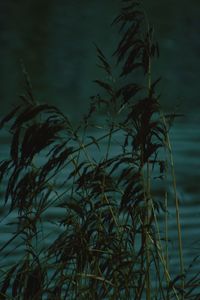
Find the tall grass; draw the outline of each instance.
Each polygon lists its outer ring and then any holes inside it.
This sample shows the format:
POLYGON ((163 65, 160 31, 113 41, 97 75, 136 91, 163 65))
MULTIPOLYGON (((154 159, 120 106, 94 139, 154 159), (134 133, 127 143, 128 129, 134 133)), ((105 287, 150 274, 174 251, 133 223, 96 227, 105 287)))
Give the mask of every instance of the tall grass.
POLYGON ((8 212, 4 219, 12 218, 8 225, 14 233, 0 249, 2 259, 0 299, 119 299, 199 299, 194 289, 190 287, 197 283, 197 276, 186 283, 182 249, 180 219, 172 152, 169 137, 169 124, 174 115, 165 115, 162 111, 156 89, 160 79, 152 77, 153 60, 159 55, 158 43, 154 41, 154 31, 148 22, 138 0, 122 1, 122 10, 113 22, 119 29, 120 40, 112 57, 109 61, 100 48, 96 46, 99 65, 103 72, 103 79, 94 80, 102 91, 91 97, 91 103, 88 113, 74 129, 66 116, 54 106, 38 103, 35 99, 29 79, 25 71, 26 87, 25 94, 21 96, 21 104, 2 120, 0 126, 8 128, 11 138, 9 158, 2 161, 0 165, 0 177, 4 191, 4 205, 8 212), (163 198, 158 198, 154 193, 154 187, 161 180, 165 181, 171 168, 177 220, 177 231, 179 243, 180 270, 178 274, 171 273, 168 245, 168 201, 167 188, 163 192, 163 198), (165 220, 165 235, 161 231, 158 219, 162 214, 165 220), (7 264, 7 258, 14 256, 18 248, 20 253, 12 265, 7 264))

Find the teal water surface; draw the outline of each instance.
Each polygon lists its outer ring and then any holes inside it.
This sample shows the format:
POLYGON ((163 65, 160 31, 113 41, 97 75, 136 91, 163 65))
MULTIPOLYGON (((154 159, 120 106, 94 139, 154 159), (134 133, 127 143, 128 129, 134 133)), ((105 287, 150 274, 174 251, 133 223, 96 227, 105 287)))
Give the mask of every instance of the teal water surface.
MULTIPOLYGON (((10 0, 1 0, 0 8, 0 115, 6 113, 12 105, 18 103, 19 99, 18 95, 24 92, 24 84, 21 67, 21 59, 25 65, 31 78, 35 95, 39 101, 57 105, 64 112, 70 117, 74 124, 78 123, 81 115, 87 110, 90 96, 96 93, 96 85, 91 81, 102 76, 97 66, 94 42, 102 48, 108 57, 112 54, 117 42, 117 30, 110 27, 110 23, 119 11, 120 1, 102 0, 71 1, 23 0, 18 1, 10 0)), ((188 1, 161 0, 150 1, 144 0, 144 7, 155 28, 155 36, 158 40, 160 45, 160 58, 154 62, 152 71, 154 79, 161 75, 162 80, 159 86, 162 106, 168 111, 176 111, 185 113, 185 116, 175 123, 171 131, 171 138, 174 157, 183 239, 183 251, 186 269, 200 252, 200 240, 199 236, 200 224, 200 133, 199 116, 200 100, 199 78, 200 62, 199 56, 200 46, 200 2, 196 0, 188 1)), ((177 252, 177 237, 172 187, 169 187, 170 202, 169 207, 169 236, 171 240, 171 268, 177 271, 179 262, 177 252)), ((17 215, 11 214, 8 219, 4 219, 7 211, 3 206, 2 186, 0 192, 1 199, 0 216, 1 220, 0 227, 0 244, 4 245, 16 229, 12 227, 13 232, 6 224, 14 220, 17 215)), ((46 221, 51 220, 45 234, 44 245, 48 246, 58 233, 56 223, 62 213, 54 208, 46 216, 46 221)), ((21 257, 23 247, 17 247, 23 241, 15 240, 13 245, 5 248, 3 261, 4 266, 16 262, 17 258, 21 257)), ((0 131, 0 159, 4 159, 8 154, 9 137, 5 131, 0 131)), ((200 270, 200 265, 198 261, 193 264, 192 274, 200 270)), ((114 142, 111 147, 114 154, 117 146, 114 142)), ((163 224, 161 219, 160 224, 162 230, 163 224)))

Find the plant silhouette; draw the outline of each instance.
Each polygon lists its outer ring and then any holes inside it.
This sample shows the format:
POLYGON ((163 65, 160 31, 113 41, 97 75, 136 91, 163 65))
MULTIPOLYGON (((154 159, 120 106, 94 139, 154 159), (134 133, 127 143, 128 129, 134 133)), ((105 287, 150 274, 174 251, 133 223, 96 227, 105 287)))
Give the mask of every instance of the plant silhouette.
POLYGON ((185 279, 178 203, 170 144, 168 133, 171 119, 177 115, 165 115, 162 111, 156 89, 161 78, 152 78, 153 60, 160 55, 158 43, 154 41, 154 30, 150 25, 139 1, 127 0, 122 2, 122 10, 113 22, 114 27, 118 25, 120 40, 109 62, 102 50, 95 44, 99 66, 104 71, 103 79, 94 80, 101 92, 91 97, 90 109, 75 129, 66 116, 54 106, 38 103, 35 99, 29 79, 25 69, 26 90, 19 105, 1 121, 0 127, 7 127, 11 135, 10 152, 9 159, 2 161, 0 165, 0 178, 4 188, 4 204, 8 211, 5 218, 14 215, 14 220, 8 224, 15 229, 11 238, 0 248, 1 257, 13 255, 16 243, 21 255, 14 264, 4 266, 4 271, 1 275, 0 299, 92 299, 199 299, 196 290, 190 288, 197 283, 197 276, 188 282, 185 279), (166 181, 166 174, 172 167, 179 245, 180 270, 178 274, 171 274, 168 249, 167 212, 167 192, 163 191, 163 198, 154 197, 153 186, 160 180, 166 181), (164 216, 167 230, 161 236, 158 219, 160 215, 164 216))

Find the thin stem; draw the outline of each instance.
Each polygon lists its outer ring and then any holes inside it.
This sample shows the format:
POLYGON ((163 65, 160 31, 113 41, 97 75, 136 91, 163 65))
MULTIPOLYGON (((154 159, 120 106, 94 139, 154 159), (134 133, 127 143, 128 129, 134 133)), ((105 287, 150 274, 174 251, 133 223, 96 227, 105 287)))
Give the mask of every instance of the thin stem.
MULTIPOLYGON (((176 218, 178 237, 179 255, 180 269, 181 275, 185 275, 183 274, 185 273, 184 268, 183 252, 182 250, 183 248, 182 243, 181 226, 180 221, 179 202, 178 198, 176 180, 175 171, 174 162, 170 140, 168 132, 167 131, 166 138, 166 143, 169 155, 169 159, 171 168, 172 181, 174 194, 175 200, 176 218)), ((182 300, 184 299, 184 287, 185 283, 184 281, 184 277, 182 276, 182 289, 183 291, 182 296, 182 300)), ((165 117, 162 115, 163 123, 167 129, 165 117)))

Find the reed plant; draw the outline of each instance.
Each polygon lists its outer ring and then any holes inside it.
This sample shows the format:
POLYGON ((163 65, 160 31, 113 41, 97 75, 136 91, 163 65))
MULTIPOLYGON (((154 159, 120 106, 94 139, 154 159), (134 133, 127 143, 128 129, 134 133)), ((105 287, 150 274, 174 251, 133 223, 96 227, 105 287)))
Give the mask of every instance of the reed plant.
POLYGON ((0 299, 49 300, 70 299, 148 299, 199 299, 196 290, 199 284, 198 274, 189 281, 186 280, 182 248, 179 208, 169 131, 171 121, 176 115, 163 113, 158 95, 156 91, 160 78, 153 78, 152 71, 154 59, 159 56, 158 44, 154 39, 154 29, 149 23, 140 2, 136 0, 123 0, 121 11, 112 24, 118 27, 120 39, 112 57, 108 60, 102 50, 96 45, 99 66, 103 71, 102 78, 94 81, 101 91, 92 97, 88 112, 76 126, 72 125, 67 117, 55 106, 38 103, 34 96, 28 75, 24 69, 26 88, 19 105, 2 120, 0 126, 8 129, 11 137, 9 158, 1 161, 0 168, 1 189, 4 194, 4 210, 7 212, 1 222, 8 223, 12 235, 0 248, 1 258, 1 280, 0 299), (168 231, 168 199, 168 176, 172 176, 177 220, 177 230, 179 245, 180 268, 177 273, 171 272, 168 231), (154 188, 160 181, 164 182, 161 195, 157 195, 154 188), (165 221, 165 232, 160 231, 160 215, 165 221), (16 258, 13 264, 6 263, 12 256, 16 258))

